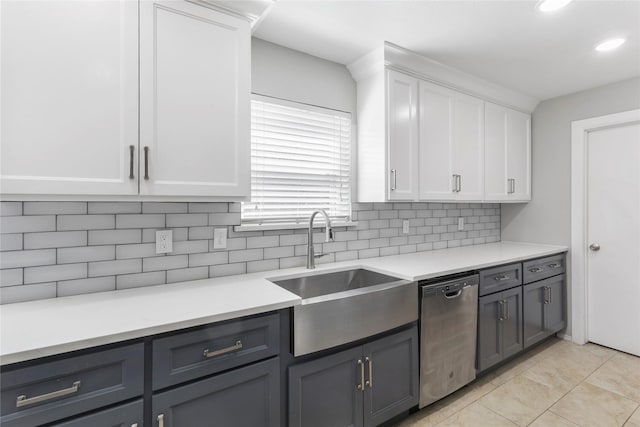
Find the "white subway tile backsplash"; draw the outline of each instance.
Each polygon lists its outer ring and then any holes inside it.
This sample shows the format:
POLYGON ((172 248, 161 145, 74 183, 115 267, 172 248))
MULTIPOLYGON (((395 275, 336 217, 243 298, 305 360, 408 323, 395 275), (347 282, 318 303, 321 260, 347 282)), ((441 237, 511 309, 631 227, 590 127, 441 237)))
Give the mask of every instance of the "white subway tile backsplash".
POLYGON ((166 273, 166 282, 171 283, 195 280, 205 279, 209 277, 209 266, 202 266, 200 267, 186 268, 182 269, 168 270, 166 273))
POLYGON ((97 261, 111 260, 115 260, 115 245, 109 245, 107 246, 89 246, 83 247, 61 248, 57 250, 57 263, 60 264, 97 261))
POLYGON ((115 228, 115 215, 104 215, 101 214, 97 215, 57 215, 57 231, 74 230, 92 230, 111 229, 115 228))
POLYGON ((34 250, 12 251, 2 252, 0 259, 0 268, 2 269, 23 267, 36 266, 51 265, 56 264, 56 249, 44 249, 42 250, 34 250))
POLYGON ((114 276, 102 277, 81 279, 61 281, 57 282, 57 296, 60 297, 84 294, 109 291, 113 291, 116 290, 116 281, 114 276))
POLYGON ((87 202, 67 202, 63 203, 57 202, 24 202, 23 207, 23 215, 40 215, 63 214, 87 214, 87 202))
POLYGON ((79 263, 77 264, 71 264, 53 265, 37 267, 29 267, 24 269, 24 283, 28 284, 44 282, 66 280, 83 278, 87 277, 87 263, 79 263))
POLYGON ((5 287, 0 288, 0 304, 6 304, 53 298, 56 297, 56 282, 51 282, 49 283, 42 283, 30 285, 25 285, 5 287))
POLYGON ((23 234, 0 234, 0 251, 8 251, 23 250, 23 234))
MULTIPOLYGON (((240 223, 240 203, 155 202, 0 202, 1 225, 0 250, 0 284, 5 291, 1 302, 63 296, 240 274, 249 272, 305 266, 307 251, 307 229, 237 232, 233 226, 240 223), (155 250, 155 231, 167 228, 173 231, 174 251, 166 255, 156 255, 155 250), (227 248, 219 249, 213 247, 213 228, 228 228, 227 248)), ((500 210, 497 204, 439 203, 402 203, 364 203, 352 204, 357 226, 334 228, 335 241, 326 243, 323 227, 315 227, 313 235, 316 253, 325 252, 326 256, 316 259, 316 264, 500 241, 500 210), (457 221, 460 216, 465 218, 464 231, 457 231, 457 221), (409 234, 402 234, 402 223, 409 220, 409 234)))
POLYGON ((62 248, 68 247, 87 246, 87 231, 68 231, 66 232, 54 232, 32 233, 24 233, 24 249, 62 248))
POLYGON ((53 215, 47 215, 43 216, 6 216, 0 217, 0 233, 5 234, 31 232, 52 231, 56 231, 56 217, 53 215))
POLYGON ((91 277, 117 275, 142 272, 142 259, 128 259, 124 260, 105 261, 95 262, 88 263, 88 276, 91 277))

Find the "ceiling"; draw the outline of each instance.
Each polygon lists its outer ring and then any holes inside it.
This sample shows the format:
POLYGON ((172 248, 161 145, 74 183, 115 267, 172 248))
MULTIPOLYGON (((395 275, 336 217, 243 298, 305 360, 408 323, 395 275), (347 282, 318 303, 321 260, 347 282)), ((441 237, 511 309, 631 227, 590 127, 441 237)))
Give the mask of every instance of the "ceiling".
POLYGON ((498 1, 467 1, 397 0, 393 1, 301 0, 278 0, 254 32, 256 37, 338 63, 347 64, 388 41, 469 73, 542 100, 622 80, 640 75, 640 0, 612 1, 575 0, 562 10, 548 14, 537 11, 536 1, 522 0, 498 1), (603 53, 593 49, 598 42, 610 37, 625 37, 628 41, 615 51, 603 53))

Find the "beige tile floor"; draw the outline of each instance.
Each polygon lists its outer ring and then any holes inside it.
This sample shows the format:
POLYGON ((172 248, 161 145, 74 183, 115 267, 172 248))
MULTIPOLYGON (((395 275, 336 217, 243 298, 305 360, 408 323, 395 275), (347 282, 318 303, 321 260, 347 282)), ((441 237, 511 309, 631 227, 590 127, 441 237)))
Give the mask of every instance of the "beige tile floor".
POLYGON ((483 377, 444 399, 415 413, 398 424, 397 427, 458 426, 488 427, 507 426, 560 427, 591 426, 605 427, 612 426, 640 427, 640 358, 593 344, 580 345, 554 338, 483 377))

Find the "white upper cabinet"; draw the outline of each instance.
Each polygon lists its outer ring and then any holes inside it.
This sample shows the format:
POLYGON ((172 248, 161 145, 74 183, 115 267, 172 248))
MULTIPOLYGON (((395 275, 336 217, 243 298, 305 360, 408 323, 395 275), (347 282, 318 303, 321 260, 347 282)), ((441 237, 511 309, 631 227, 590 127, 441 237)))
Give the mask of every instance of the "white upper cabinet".
POLYGON ((505 201, 516 202, 529 201, 531 197, 531 123, 530 115, 487 102, 485 108, 485 201, 505 201))
POLYGON ((129 1, 55 1, 1 1, 0 5, 1 25, 1 145, 0 193, 7 194, 123 195, 137 194, 138 102, 138 3, 129 1))
POLYGON ((417 115, 418 83, 416 79, 394 71, 387 71, 387 93, 388 149, 389 191, 388 200, 415 200, 418 195, 418 124, 417 115))
POLYGON ((442 200, 479 201, 483 200, 484 112, 484 101, 425 81, 420 81, 420 106, 419 111, 420 133, 419 140, 420 200, 442 200))
POLYGON ((217 196, 240 197, 249 195, 250 103, 250 31, 249 22, 185 1, 141 1, 140 6, 140 91, 141 95, 140 120, 141 132, 140 147, 141 195, 217 196))

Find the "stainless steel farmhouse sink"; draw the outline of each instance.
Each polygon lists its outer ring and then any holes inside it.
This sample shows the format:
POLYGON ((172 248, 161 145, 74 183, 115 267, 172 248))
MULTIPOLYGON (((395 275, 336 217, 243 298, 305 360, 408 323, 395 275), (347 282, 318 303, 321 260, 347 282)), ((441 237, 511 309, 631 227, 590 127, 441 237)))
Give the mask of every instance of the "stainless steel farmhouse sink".
POLYGON ((283 278, 269 279, 274 283, 302 298, 302 304, 293 308, 293 350, 294 356, 304 355, 361 339, 418 320, 418 292, 417 283, 359 268, 350 270, 283 278))

